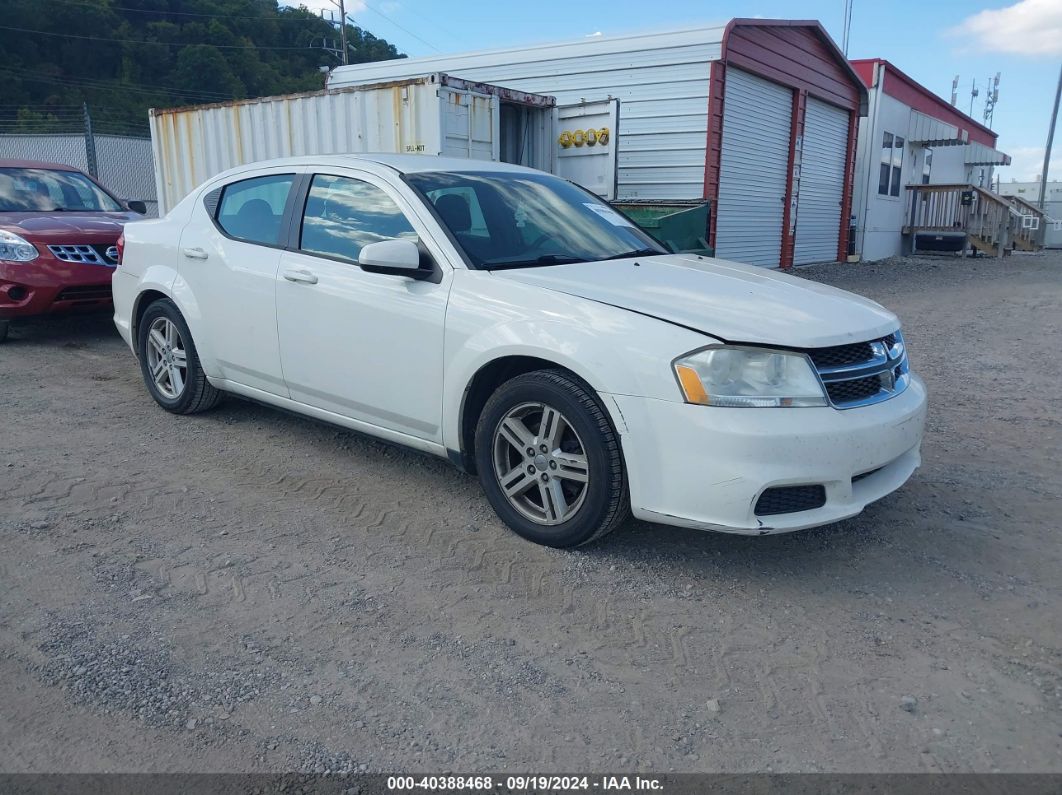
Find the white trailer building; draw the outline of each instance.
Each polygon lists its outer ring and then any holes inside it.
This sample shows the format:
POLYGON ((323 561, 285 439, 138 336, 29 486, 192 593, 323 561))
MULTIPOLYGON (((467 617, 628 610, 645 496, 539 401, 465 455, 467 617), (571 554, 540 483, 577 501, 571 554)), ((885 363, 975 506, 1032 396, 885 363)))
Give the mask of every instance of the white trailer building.
MULTIPOLYGON (((712 202, 710 227, 705 233, 719 256, 771 267, 841 259, 847 251, 857 118, 866 112, 866 88, 820 24, 812 21, 737 19, 724 25, 663 33, 584 39, 574 42, 395 60, 338 67, 327 83, 332 90, 404 79, 433 71, 526 92, 551 95, 562 105, 619 100, 618 119, 612 138, 617 144, 607 157, 580 161, 586 169, 615 170, 615 200, 624 204, 712 202)), ((590 149, 584 124, 577 117, 561 127, 560 154, 590 149)), ((503 110, 502 121, 518 131, 524 120, 503 110)), ((585 184, 599 178, 589 171, 578 180, 585 184)))
POLYGON ((851 61, 869 91, 869 114, 860 120, 853 206, 854 252, 864 260, 877 260, 906 253, 919 238, 952 238, 956 245, 969 243, 995 254, 1000 224, 1010 224, 1013 205, 991 191, 993 168, 1010 164, 1010 157, 996 149, 997 134, 945 101, 882 58, 851 61))

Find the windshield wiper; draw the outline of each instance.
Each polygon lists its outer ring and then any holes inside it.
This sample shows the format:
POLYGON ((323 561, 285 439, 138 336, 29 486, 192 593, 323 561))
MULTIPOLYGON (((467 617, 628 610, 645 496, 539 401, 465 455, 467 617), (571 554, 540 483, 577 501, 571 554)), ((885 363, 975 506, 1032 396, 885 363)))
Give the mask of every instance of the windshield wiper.
POLYGON ((480 268, 488 270, 544 266, 587 262, 587 260, 571 256, 552 254, 546 254, 531 260, 488 260, 481 263, 480 268))
POLYGON ((603 260, 611 260, 644 256, 660 256, 669 252, 648 248, 644 248, 618 254, 603 258, 603 260))

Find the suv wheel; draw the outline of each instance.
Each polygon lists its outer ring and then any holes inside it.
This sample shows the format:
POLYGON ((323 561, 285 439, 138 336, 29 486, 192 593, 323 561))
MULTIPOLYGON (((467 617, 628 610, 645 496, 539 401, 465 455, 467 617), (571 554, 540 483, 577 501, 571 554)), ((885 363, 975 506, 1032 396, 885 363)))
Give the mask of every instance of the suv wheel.
POLYGON ((138 326, 138 351, 143 378, 150 393, 157 403, 168 411, 178 414, 193 414, 213 408, 220 400, 221 392, 209 384, 203 371, 188 326, 175 305, 167 299, 160 299, 151 304, 144 313, 138 326))
POLYGON ((589 386, 565 372, 547 369, 518 376, 499 387, 486 404, 477 424, 475 450, 477 468, 487 497, 502 520, 519 535, 537 543, 555 547, 573 547, 600 538, 622 524, 629 510, 626 480, 618 436, 589 386))

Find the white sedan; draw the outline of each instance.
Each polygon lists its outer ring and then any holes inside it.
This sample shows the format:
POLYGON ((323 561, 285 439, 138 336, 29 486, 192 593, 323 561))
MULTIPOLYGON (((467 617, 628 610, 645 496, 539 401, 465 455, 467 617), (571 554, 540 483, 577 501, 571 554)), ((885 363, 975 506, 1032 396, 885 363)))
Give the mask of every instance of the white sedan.
POLYGON ((148 391, 165 410, 184 415, 209 409, 228 391, 444 457, 477 476, 501 520, 526 539, 561 548, 587 543, 617 528, 627 516, 687 527, 757 535, 810 527, 847 518, 901 486, 918 467, 926 406, 925 386, 911 373, 897 317, 870 300, 781 273, 667 250, 603 201, 570 182, 537 171, 503 164, 422 156, 370 155, 291 158, 237 168, 209 180, 161 219, 127 225, 113 288, 116 326, 138 358, 148 391))

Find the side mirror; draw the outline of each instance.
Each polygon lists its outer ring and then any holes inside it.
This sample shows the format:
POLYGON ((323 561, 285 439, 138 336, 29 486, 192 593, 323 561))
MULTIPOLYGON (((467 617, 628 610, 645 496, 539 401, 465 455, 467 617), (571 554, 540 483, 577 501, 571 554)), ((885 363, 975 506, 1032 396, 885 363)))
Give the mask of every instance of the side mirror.
POLYGON ((145 202, 140 200, 130 200, 125 203, 130 211, 143 215, 147 215, 147 207, 145 202))
POLYGON ((416 243, 408 239, 392 239, 369 244, 362 248, 359 257, 359 266, 367 272, 403 276, 415 279, 423 279, 431 276, 431 271, 420 267, 420 251, 416 243))

